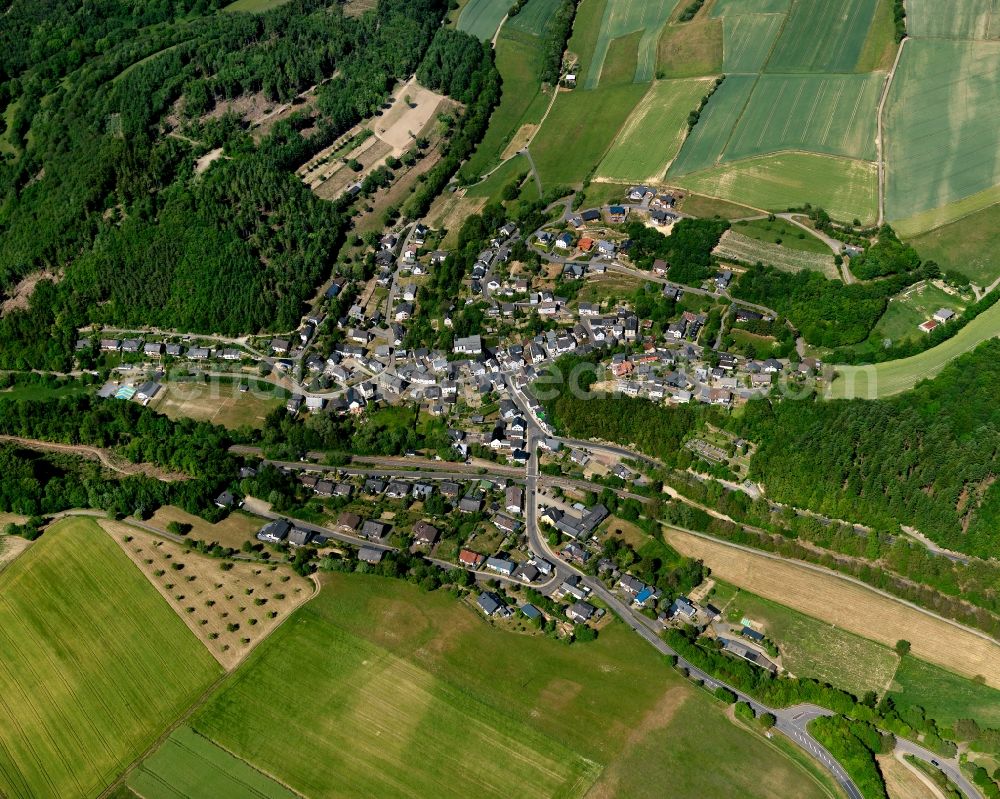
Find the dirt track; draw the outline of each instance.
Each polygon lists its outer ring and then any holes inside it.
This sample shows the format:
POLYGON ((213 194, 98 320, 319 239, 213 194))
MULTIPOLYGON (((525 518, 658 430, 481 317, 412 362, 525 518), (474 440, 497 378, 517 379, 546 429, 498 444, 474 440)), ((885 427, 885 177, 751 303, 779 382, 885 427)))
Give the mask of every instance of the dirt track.
POLYGON ((57 452, 75 455, 100 462, 107 469, 126 476, 140 474, 166 482, 173 482, 187 479, 186 475, 165 470, 148 463, 135 464, 114 456, 109 450, 85 445, 75 445, 43 441, 7 435, 0 435, 0 442, 11 442, 32 450, 57 452))

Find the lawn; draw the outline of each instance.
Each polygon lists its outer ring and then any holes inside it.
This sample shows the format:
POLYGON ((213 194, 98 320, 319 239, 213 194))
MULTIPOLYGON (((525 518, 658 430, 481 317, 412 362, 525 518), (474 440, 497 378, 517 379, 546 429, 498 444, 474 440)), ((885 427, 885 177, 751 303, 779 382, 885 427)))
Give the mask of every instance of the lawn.
POLYGON ((9 797, 91 797, 97 795, 222 672, 218 665, 108 535, 91 519, 70 519, 56 525, 0 575, 0 698, 0 792, 9 797))
POLYGON ((687 115, 698 106, 701 98, 712 86, 711 79, 656 81, 628 118, 598 169, 597 174, 601 179, 633 181, 659 181, 680 148, 687 131, 687 115), (655 130, 655 137, 649 134, 655 130))
MULTIPOLYGON (((638 31, 642 32, 637 55, 636 81, 648 81, 654 77, 657 59, 657 51, 661 30, 678 4, 678 0, 642 0, 642 2, 612 2, 604 4, 599 33, 593 47, 593 54, 589 61, 586 72, 579 72, 585 89, 594 89, 599 85, 611 42, 621 37, 638 31)), ((570 50, 577 52, 571 41, 570 50)))
POLYGON ((994 0, 953 0, 948 6, 947 13, 941 13, 940 4, 934 0, 907 0, 907 28, 910 36, 961 39, 996 39, 1000 34, 1000 13, 994 0))
POLYGON ((876 110, 884 82, 882 73, 864 75, 763 75, 755 86, 747 106, 735 127, 724 152, 724 162, 756 155, 787 150, 799 150, 875 161, 876 110))
MULTIPOLYGON (((997 201, 994 188, 1000 183, 1000 160, 997 156, 996 131, 996 110, 1000 105, 1000 43, 917 39, 906 44, 885 110, 887 172, 886 213, 890 220, 905 219, 980 194, 983 202, 962 209, 966 214, 997 201)), ((908 233, 918 232, 917 225, 905 225, 908 233)))
POLYGON ((957 221, 911 239, 911 243, 925 260, 935 260, 943 270, 959 272, 981 287, 990 286, 1000 275, 1000 204, 996 204, 957 221))
POLYGON ((906 656, 902 660, 896 674, 891 695, 899 705, 917 705, 924 708, 928 715, 946 724, 962 718, 975 718, 981 725, 993 727, 1000 726, 1000 691, 973 681, 910 656, 906 656))
POLYGON ((738 73, 757 73, 763 68, 785 21, 785 14, 745 14, 743 15, 726 15, 723 20, 725 49, 724 70, 727 74, 738 73))
POLYGON ((681 24, 669 24, 663 29, 658 47, 658 76, 669 78, 682 78, 700 76, 714 76, 722 73, 723 52, 723 26, 721 21, 702 15, 689 22, 681 24))
POLYGON ((255 797, 259 799, 295 799, 296 794, 196 733, 185 725, 174 731, 154 754, 140 765, 128 778, 126 786, 145 799, 175 799, 192 796, 237 797, 255 797))
POLYGON ((583 796, 597 778, 610 795, 706 796, 706 782, 722 780, 729 791, 748 796, 812 796, 798 766, 773 752, 762 740, 731 726, 714 701, 685 684, 649 646, 619 623, 610 624, 595 643, 570 647, 548 639, 495 630, 469 606, 441 593, 424 593, 405 583, 358 575, 329 575, 319 595, 271 637, 192 721, 195 729, 306 795, 583 796), (725 741, 731 766, 721 766, 723 776, 705 775, 699 759, 683 747, 699 745, 706 734, 725 741), (699 735, 690 735, 692 718, 697 718, 699 735), (738 765, 755 762, 753 775, 738 765), (292 678, 293 674, 309 675, 305 682, 292 678))
POLYGON ((917 382, 934 376, 953 359, 973 349, 984 341, 1000 334, 1000 304, 996 304, 979 315, 952 337, 941 344, 912 357, 866 366, 836 366, 837 377, 829 387, 828 398, 855 398, 876 399, 907 391, 915 386, 917 382))
POLYGON ((457 26, 459 30, 470 34, 484 41, 492 39, 510 6, 509 0, 470 0, 461 11, 457 26))
POLYGON ((544 188, 550 188, 556 185, 575 185, 583 182, 599 164, 630 113, 640 101, 648 87, 641 84, 629 84, 599 89, 591 92, 577 91, 560 94, 530 148, 544 188))
POLYGON ((498 162, 510 142, 524 125, 538 125, 548 101, 548 96, 541 93, 539 77, 542 65, 542 54, 537 37, 509 30, 508 24, 498 39, 495 51, 496 65, 502 77, 502 91, 500 104, 493 113, 486 134, 473 155, 463 169, 467 175, 480 175, 498 162))
MULTIPOLYGON (((807 153, 793 152, 742 160, 673 179, 684 188, 698 193, 738 202, 766 210, 783 211, 790 207, 800 207, 806 203, 825 208, 831 216, 837 219, 859 218, 863 221, 874 220, 877 210, 877 175, 875 163, 807 153)), ((684 148, 675 165, 684 157, 684 148)))
POLYGON ((893 678, 899 659, 891 648, 846 631, 838 627, 747 592, 740 592, 727 611, 727 617, 737 623, 744 617, 763 624, 765 634, 778 645, 784 667, 798 677, 813 677, 851 692, 859 697, 871 689, 881 697, 893 678))
POLYGON ((758 78, 752 75, 735 75, 728 77, 714 93, 702 113, 698 123, 687 137, 681 150, 667 173, 672 177, 687 174, 715 166, 722 157, 732 132, 742 115, 758 78))
POLYGON ((917 339, 927 335, 918 329, 919 325, 931 318, 939 308, 949 308, 959 315, 968 304, 960 298, 956 297, 929 283, 923 283, 916 287, 912 287, 891 298, 885 312, 871 333, 869 340, 880 347, 886 338, 894 342, 917 339))
POLYGON ((875 13, 877 0, 822 0, 822 2, 793 2, 786 24, 766 66, 768 72, 783 73, 787 72, 848 73, 857 69, 875 13))

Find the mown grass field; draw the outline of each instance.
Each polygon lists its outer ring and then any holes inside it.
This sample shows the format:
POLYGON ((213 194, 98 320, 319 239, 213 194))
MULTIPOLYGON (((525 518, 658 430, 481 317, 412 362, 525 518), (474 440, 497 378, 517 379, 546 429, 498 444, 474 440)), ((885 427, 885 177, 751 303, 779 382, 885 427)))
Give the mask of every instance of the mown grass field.
POLYGON ((679 150, 687 131, 687 115, 697 107, 702 97, 712 85, 712 79, 658 80, 631 113, 597 170, 597 176, 603 179, 641 182, 660 180, 679 150))
MULTIPOLYGON (((863 221, 872 221, 877 213, 877 176, 875 164, 869 162, 807 153, 791 152, 742 160, 673 178, 681 187, 697 193, 742 203, 766 210, 782 211, 808 203, 825 208, 832 217, 839 219, 859 218, 863 221)), ((684 157, 683 148, 674 166, 684 157)))
POLYGON ((824 0, 820 2, 797 2, 792 4, 787 21, 766 67, 767 71, 779 73, 792 72, 843 73, 855 71, 863 51, 878 0, 824 0))
POLYGON ((1000 725, 1000 691, 973 681, 910 656, 906 656, 902 660, 896 674, 891 695, 896 702, 902 705, 916 704, 924 708, 930 716, 945 723, 951 723, 962 718, 975 718, 981 725, 995 727, 1000 725))
POLYGON ((756 155, 787 150, 801 150, 873 161, 876 157, 875 143, 876 129, 875 112, 884 81, 884 75, 877 73, 866 75, 763 75, 758 82, 724 152, 723 161, 731 161, 756 155))
POLYGON ((751 75, 734 75, 728 77, 715 92, 701 115, 699 122, 690 133, 668 173, 672 177, 688 174, 713 167, 722 157, 732 131, 743 113, 757 79, 751 75))
POLYGON ((665 78, 681 78, 719 75, 722 71, 724 49, 723 42, 723 25, 721 21, 704 15, 700 15, 688 23, 667 25, 663 28, 658 46, 657 67, 658 75, 665 78))
POLYGON ((599 33, 593 47, 586 73, 580 72, 584 89, 594 89, 599 85, 607 54, 612 41, 626 35, 639 31, 643 32, 638 46, 637 65, 634 78, 637 82, 650 81, 654 76, 657 58, 657 47, 661 31, 677 4, 677 0, 643 0, 643 2, 608 2, 604 6, 599 33))
POLYGON ((970 322, 955 335, 941 344, 912 357, 866 366, 836 366, 837 377, 829 387, 827 396, 832 399, 853 398, 876 399, 904 392, 912 388, 921 380, 933 377, 955 358, 975 348, 984 341, 1000 334, 1000 303, 986 310, 970 322))
POLYGON ((216 797, 254 797, 258 799, 296 799, 296 794, 196 733, 188 727, 182 726, 173 732, 153 755, 145 760, 128 778, 126 786, 144 799, 177 799, 181 797, 207 796, 216 797))
POLYGON ((780 32, 785 19, 785 14, 754 14, 728 15, 723 18, 724 34, 724 70, 727 74, 736 73, 757 73, 762 69, 780 32))
POLYGON ((933 0, 909 0, 907 4, 907 26, 909 34, 915 37, 926 37, 960 39, 1000 39, 1000 12, 994 0, 952 0, 947 9, 947 13, 942 13, 941 5, 933 0))
POLYGON ((727 612, 727 617, 736 624, 743 616, 763 624, 766 635, 777 643, 784 667, 797 676, 817 678, 849 691, 860 697, 868 690, 876 691, 881 697, 892 679, 900 659, 892 649, 776 603, 742 591, 734 600, 727 612))
POLYGON ((708 782, 718 780, 740 796, 817 796, 799 768, 759 739, 732 726, 712 699, 685 684, 650 647, 620 624, 611 624, 591 645, 571 647, 546 639, 495 630, 466 605, 440 593, 426 594, 404 583, 357 575, 329 575, 320 594, 268 640, 191 722, 195 729, 306 795, 583 796, 598 779, 597 795, 705 797, 708 782), (702 734, 726 741, 729 765, 721 764, 719 776, 705 775, 699 760, 689 755, 702 736, 689 740, 691 718, 697 718, 702 734), (739 764, 754 762, 753 774, 739 764))
MULTIPOLYGON (((486 134, 463 169, 469 175, 480 175, 498 163, 505 149, 524 125, 538 125, 550 98, 542 93, 539 77, 542 66, 541 48, 537 37, 509 29, 513 26, 508 24, 501 33, 495 48, 495 63, 502 77, 502 91, 500 103, 492 115, 486 134)), ((530 2, 516 21, 533 6, 530 2)))
POLYGON ((1000 204, 996 204, 959 220, 909 240, 925 260, 936 260, 943 270, 952 270, 961 273, 978 285, 984 287, 993 283, 1000 275, 1000 204))
POLYGON ((485 41, 492 39, 511 4, 505 0, 469 0, 462 10, 458 20, 458 29, 485 41))
POLYGON ((591 92, 577 91, 560 94, 552 109, 532 143, 530 150, 545 189, 558 185, 570 185, 582 183, 601 161, 628 117, 648 89, 646 84, 629 84, 599 89, 591 92))
POLYGON ((221 673, 220 667, 106 533, 92 519, 71 519, 58 523, 0 575, 0 741, 0 792, 9 797, 94 797, 221 673))
MULTIPOLYGON (((1000 147, 996 143, 997 109, 1000 105, 1000 42, 980 42, 914 39, 906 44, 887 103, 885 117, 887 172, 886 214, 890 220, 904 219, 985 192, 983 206, 997 202, 991 189, 1000 183, 1000 147)), ((920 232, 911 225, 903 226, 909 233, 920 232)), ((975 206, 963 208, 966 213, 978 210, 975 206)))

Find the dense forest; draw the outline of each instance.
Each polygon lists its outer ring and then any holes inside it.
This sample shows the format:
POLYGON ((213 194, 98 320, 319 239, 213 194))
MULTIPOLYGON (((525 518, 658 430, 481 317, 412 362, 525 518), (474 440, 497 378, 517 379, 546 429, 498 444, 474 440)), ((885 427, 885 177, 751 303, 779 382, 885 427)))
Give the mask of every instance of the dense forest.
POLYGON ((669 279, 683 284, 696 285, 716 272, 712 257, 712 251, 717 245, 722 235, 730 226, 728 221, 716 219, 701 219, 685 218, 677 222, 669 237, 637 220, 626 224, 626 232, 632 242, 630 254, 632 260, 639 268, 650 270, 655 259, 663 259, 669 264, 669 279))
POLYGON ((761 444, 751 464, 751 476, 765 483, 770 497, 839 518, 847 518, 892 531, 898 524, 911 525, 943 546, 987 558, 998 554, 997 531, 1000 520, 1000 489, 994 484, 1000 471, 1000 412, 995 398, 1000 390, 1000 342, 992 340, 954 361, 934 379, 899 397, 869 402, 864 401, 760 400, 749 402, 745 414, 734 423, 741 434, 761 444))
MULTIPOLYGON (((447 8, 445 0, 380 0, 375 10, 356 18, 347 17, 336 0, 294 0, 261 15, 216 13, 216 0, 133 4, 119 0, 99 0, 82 8, 69 0, 52 0, 44 4, 13 2, 8 9, 0 45, 0 98, 11 124, 3 134, 6 157, 0 165, 0 232, 6 245, 0 253, 0 289, 8 292, 21 277, 44 270, 60 279, 40 282, 29 308, 0 319, 0 367, 65 368, 75 326, 90 321, 227 333, 294 328, 304 302, 331 268, 349 220, 341 205, 320 202, 291 174, 294 168, 365 116, 377 112, 395 81, 417 71, 447 8), (315 105, 273 126, 267 136, 255 142, 242 119, 227 111, 226 101, 237 96, 260 97, 262 102, 287 102, 316 85, 315 105), (224 153, 203 176, 195 173, 196 158, 219 146, 224 153)), ((478 83, 462 90, 490 95, 483 78, 493 66, 476 42, 478 83)), ((490 112, 477 108, 479 126, 490 112)))

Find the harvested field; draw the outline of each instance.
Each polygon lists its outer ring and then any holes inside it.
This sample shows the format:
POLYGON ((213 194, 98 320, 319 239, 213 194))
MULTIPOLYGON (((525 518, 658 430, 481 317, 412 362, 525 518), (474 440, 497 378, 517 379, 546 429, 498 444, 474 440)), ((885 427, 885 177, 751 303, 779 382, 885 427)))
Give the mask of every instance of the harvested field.
MULTIPOLYGON (((808 153, 793 152, 747 159, 672 179, 682 187, 709 196, 743 203, 766 210, 783 211, 790 207, 801 207, 806 203, 825 208, 833 218, 850 220, 856 217, 867 223, 874 220, 877 213, 877 172, 875 163, 808 153)), ((684 158, 684 147, 674 166, 684 158)))
POLYGON ((688 114, 698 106, 701 98, 712 85, 711 79, 657 81, 629 116, 607 154, 597 169, 598 179, 643 182, 660 180, 680 148, 686 134, 688 114), (657 131, 651 138, 650 131, 657 131))
MULTIPOLYGON (((886 214, 890 220, 908 219, 967 198, 983 199, 961 209, 968 213, 995 202, 995 188, 1000 182, 1000 141, 997 136, 1000 102, 1000 42, 915 39, 906 43, 885 109, 886 155, 887 163, 886 214)), ((918 232, 921 226, 912 222, 903 226, 908 233, 918 232)))
POLYGON ((940 799, 940 793, 931 789, 924 781, 915 769, 893 754, 886 754, 875 757, 885 780, 887 793, 891 799, 940 799))
POLYGON ((247 541, 252 539, 264 522, 261 518, 236 510, 220 522, 212 524, 198 516, 190 514, 179 508, 172 506, 163 506, 156 511, 152 517, 143 523, 166 532, 169 522, 176 522, 191 526, 187 537, 238 549, 247 541))
POLYGON ((441 103, 445 100, 444 96, 422 86, 413 78, 398 88, 394 93, 394 101, 391 108, 373 121, 373 129, 377 137, 392 147, 395 154, 399 155, 411 146, 417 137, 435 117, 441 103))
POLYGON ((833 280, 839 276, 832 254, 812 253, 775 244, 766 243, 743 235, 733 230, 727 230, 713 252, 717 257, 734 260, 738 263, 753 265, 759 262, 771 265, 784 271, 795 272, 805 269, 811 269, 822 273, 833 280))
MULTIPOLYGON (((13 536, 0 534, 0 571, 10 564, 30 546, 32 542, 19 536, 13 536)), ((0 530, 5 525, 14 521, 14 519, 4 519, 0 518, 0 530)))
POLYGON ((668 543, 683 554, 703 559, 715 576, 772 600, 866 638, 891 646, 901 639, 911 641, 913 655, 968 677, 980 676, 991 686, 1000 687, 1000 646, 973 633, 829 573, 814 570, 804 565, 775 559, 665 527, 668 543))
POLYGON ((124 523, 101 519, 100 524, 142 572, 191 631, 226 670, 231 670, 296 608, 312 596, 315 587, 307 580, 297 575, 287 566, 273 566, 261 563, 235 561, 232 568, 223 572, 221 568, 223 561, 203 555, 124 523))
POLYGON ((97 795, 221 674, 221 668, 93 520, 75 517, 51 526, 31 548, 0 574, 0 733, 0 792, 11 799, 50 797, 89 799, 97 795))

